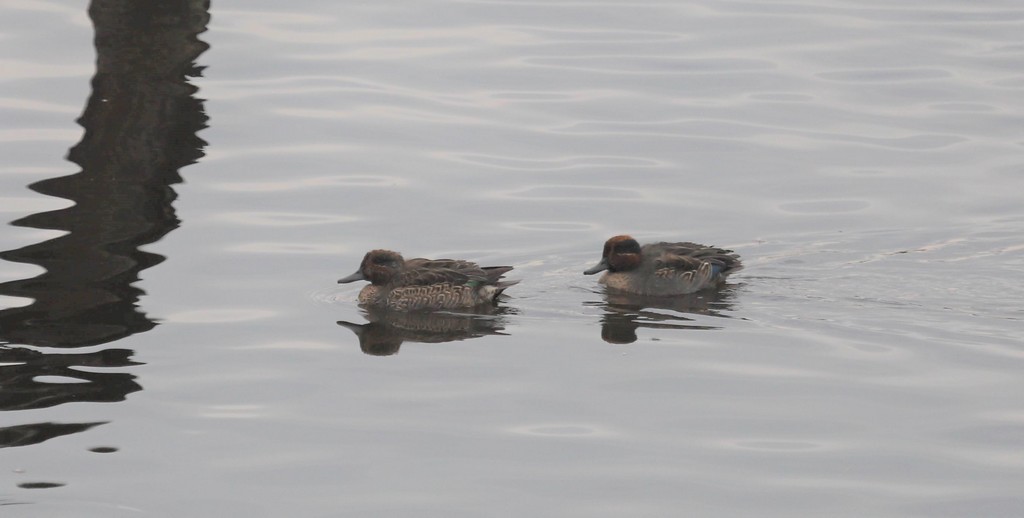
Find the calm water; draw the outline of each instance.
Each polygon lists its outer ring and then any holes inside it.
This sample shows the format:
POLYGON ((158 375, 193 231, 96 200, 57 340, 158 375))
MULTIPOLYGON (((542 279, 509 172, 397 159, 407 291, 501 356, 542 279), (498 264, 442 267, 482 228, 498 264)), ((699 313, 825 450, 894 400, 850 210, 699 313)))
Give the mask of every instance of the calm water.
POLYGON ((1017 1, 635 2, 624 1, 213 2, 163 2, 164 12, 151 13, 134 2, 25 0, 0 3, 0 216, 0 374, 0 505, 7 516, 643 516, 1018 517, 1024 514, 1024 55, 1024 8, 1017 1), (355 307, 356 285, 336 285, 369 249, 384 247, 413 256, 454 256, 515 267, 516 285, 495 315, 386 320, 355 307), (725 290, 663 308, 607 298, 581 271, 598 259, 605 238, 626 231, 643 240, 690 240, 734 248, 748 265, 725 290))

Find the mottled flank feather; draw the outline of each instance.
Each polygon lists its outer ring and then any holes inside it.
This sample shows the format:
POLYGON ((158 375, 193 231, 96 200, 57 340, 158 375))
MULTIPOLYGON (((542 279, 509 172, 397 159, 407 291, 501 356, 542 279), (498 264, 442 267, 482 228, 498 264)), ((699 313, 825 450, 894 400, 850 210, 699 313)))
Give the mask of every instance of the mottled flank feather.
POLYGON ((395 251, 375 250, 366 254, 358 272, 340 281, 368 280, 372 283, 362 289, 357 302, 366 307, 393 309, 401 311, 422 311, 469 308, 493 303, 499 294, 520 281, 502 281, 502 276, 513 269, 511 266, 481 267, 474 263, 466 260, 416 258, 405 261, 395 251))
POLYGON ((663 296, 682 295, 716 287, 723 283, 728 275, 743 268, 740 259, 733 251, 689 242, 673 243, 662 242, 640 246, 632 237, 623 235, 613 237, 606 242, 601 261, 584 273, 589 274, 606 271, 598 282, 613 290, 642 295, 663 296))

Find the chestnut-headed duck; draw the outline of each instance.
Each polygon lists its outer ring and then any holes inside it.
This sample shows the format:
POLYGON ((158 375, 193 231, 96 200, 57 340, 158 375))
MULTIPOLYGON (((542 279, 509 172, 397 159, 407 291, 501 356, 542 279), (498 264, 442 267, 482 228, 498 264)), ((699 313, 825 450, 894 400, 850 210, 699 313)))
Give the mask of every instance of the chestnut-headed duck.
POLYGON ((730 250, 688 242, 674 243, 660 242, 641 246, 636 240, 627 235, 619 235, 606 240, 600 263, 582 272, 587 275, 607 271, 598 281, 613 290, 647 296, 668 296, 688 294, 719 286, 728 275, 743 268, 739 256, 730 250))

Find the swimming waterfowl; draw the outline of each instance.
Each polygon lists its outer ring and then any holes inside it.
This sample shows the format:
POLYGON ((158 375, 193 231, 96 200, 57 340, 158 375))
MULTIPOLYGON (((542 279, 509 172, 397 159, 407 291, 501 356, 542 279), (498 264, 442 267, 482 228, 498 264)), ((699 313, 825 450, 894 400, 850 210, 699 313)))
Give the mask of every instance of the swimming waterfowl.
POLYGON ((583 272, 587 275, 607 271, 598 281, 613 290, 640 295, 657 296, 682 295, 716 287, 722 283, 728 275, 742 268, 739 256, 730 250, 688 242, 674 243, 660 242, 641 246, 636 240, 627 235, 618 235, 607 240, 599 263, 583 272))
POLYGON ((514 267, 507 266, 480 267, 475 263, 463 260, 443 259, 434 260, 421 258, 406 260, 397 252, 386 250, 372 250, 364 256, 358 271, 337 281, 342 284, 365 279, 371 283, 360 291, 358 303, 366 307, 405 311, 459 309, 491 304, 507 288, 518 283, 518 280, 502 281, 502 276, 514 267))

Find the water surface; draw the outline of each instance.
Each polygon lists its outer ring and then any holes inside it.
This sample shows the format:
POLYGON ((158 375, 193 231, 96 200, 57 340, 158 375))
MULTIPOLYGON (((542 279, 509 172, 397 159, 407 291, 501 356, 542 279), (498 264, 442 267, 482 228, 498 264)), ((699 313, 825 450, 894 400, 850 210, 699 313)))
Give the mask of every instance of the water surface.
POLYGON ((1 6, 5 44, 0 59, 0 212, 10 224, 0 232, 0 501, 6 516, 280 516, 744 516, 1019 516, 1024 514, 1024 351, 1020 338, 1024 289, 1024 160, 1024 46, 1019 42, 1024 11, 1013 2, 643 2, 456 1, 352 3, 176 2, 159 12, 118 10, 116 1, 73 6, 35 0, 1 6), (371 247, 515 266, 516 285, 494 315, 384 321, 355 307, 358 285, 336 285, 371 247), (620 232, 645 240, 688 240, 734 248, 748 265, 724 290, 664 306, 608 298, 582 270, 598 259, 603 240, 620 232))

